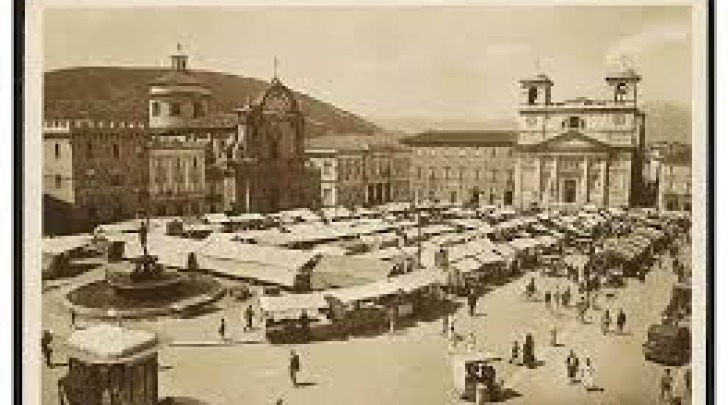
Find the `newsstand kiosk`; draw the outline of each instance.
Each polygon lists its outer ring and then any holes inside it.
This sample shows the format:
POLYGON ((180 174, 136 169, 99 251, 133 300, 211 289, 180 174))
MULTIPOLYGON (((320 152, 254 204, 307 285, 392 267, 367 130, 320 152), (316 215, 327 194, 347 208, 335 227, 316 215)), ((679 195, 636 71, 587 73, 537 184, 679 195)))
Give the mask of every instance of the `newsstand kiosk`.
POLYGON ((61 405, 158 405, 158 353, 159 343, 156 335, 152 332, 128 329, 113 325, 99 324, 83 330, 75 331, 69 338, 67 343, 69 350, 69 369, 67 374, 59 380, 58 392, 61 405))

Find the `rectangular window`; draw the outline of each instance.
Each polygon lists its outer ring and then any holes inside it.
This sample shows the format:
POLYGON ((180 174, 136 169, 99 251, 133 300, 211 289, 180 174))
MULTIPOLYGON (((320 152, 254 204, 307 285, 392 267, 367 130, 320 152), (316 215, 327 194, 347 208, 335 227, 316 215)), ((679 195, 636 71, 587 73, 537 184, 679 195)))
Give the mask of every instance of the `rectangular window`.
POLYGON ((93 158, 93 145, 91 142, 87 142, 86 148, 87 150, 87 157, 89 158, 93 158))
POLYGON ((113 144, 112 147, 113 158, 118 159, 120 158, 120 148, 118 144, 113 144))
POLYGON ((59 159, 61 155, 60 146, 61 145, 57 143, 54 145, 54 149, 55 159, 59 159))
POLYGON ((480 180, 480 169, 476 169, 475 172, 475 180, 478 181, 480 180))
POLYGON ((180 116, 181 114, 181 107, 180 103, 176 102, 171 102, 170 105, 170 116, 180 116))
POLYGON ((623 125, 625 124, 626 118, 624 114, 616 114, 613 116, 613 120, 615 125, 623 125))
POLYGON ((62 186, 62 177, 59 175, 55 175, 54 180, 55 189, 56 188, 61 188, 62 186))
POLYGON ((153 102, 152 103, 152 109, 151 113, 153 117, 159 116, 161 111, 159 102, 155 101, 153 102))

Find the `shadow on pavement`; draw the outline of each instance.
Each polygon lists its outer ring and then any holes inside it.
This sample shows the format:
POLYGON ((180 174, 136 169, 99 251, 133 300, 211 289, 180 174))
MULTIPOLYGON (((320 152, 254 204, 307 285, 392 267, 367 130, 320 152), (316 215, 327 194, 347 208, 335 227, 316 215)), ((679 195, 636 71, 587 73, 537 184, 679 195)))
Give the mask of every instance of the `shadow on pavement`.
POLYGON ((505 402, 511 399, 520 397, 523 395, 511 388, 506 388, 501 391, 501 392, 497 399, 496 399, 492 402, 505 402))
POLYGON ((159 403, 159 405, 212 405, 207 402, 202 401, 194 398, 186 397, 164 397, 159 403))

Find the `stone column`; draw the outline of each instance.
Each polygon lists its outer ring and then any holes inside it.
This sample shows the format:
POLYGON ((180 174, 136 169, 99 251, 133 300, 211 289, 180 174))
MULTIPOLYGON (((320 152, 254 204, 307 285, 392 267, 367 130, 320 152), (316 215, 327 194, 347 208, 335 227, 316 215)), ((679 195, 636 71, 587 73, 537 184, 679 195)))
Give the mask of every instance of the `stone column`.
POLYGON ((516 159, 515 169, 514 174, 514 206, 519 208, 523 208, 522 203, 521 177, 521 158, 519 154, 516 159))
POLYGON ((554 156, 551 169, 549 187, 547 191, 550 203, 553 200, 551 194, 552 190, 556 190, 556 197, 555 199, 558 203, 558 156, 554 156))
POLYGON ((599 177, 600 185, 600 203, 602 207, 607 207, 607 189, 608 191, 607 184, 607 167, 606 163, 607 157, 600 159, 600 173, 599 177))
POLYGON ((541 191, 541 174, 543 161, 542 156, 539 155, 536 160, 535 177, 535 183, 534 188, 536 191, 536 195, 534 200, 541 205, 542 192, 541 191))
POLYGON ((580 200, 582 205, 587 204, 588 202, 588 169, 589 159, 586 155, 583 160, 583 169, 581 185, 581 191, 580 200))

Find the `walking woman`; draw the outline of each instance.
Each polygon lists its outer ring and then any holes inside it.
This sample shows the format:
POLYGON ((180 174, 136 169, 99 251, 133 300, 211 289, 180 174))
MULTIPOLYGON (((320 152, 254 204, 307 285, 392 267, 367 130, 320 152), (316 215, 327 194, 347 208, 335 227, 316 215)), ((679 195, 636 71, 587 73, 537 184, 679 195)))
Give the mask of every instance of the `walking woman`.
POLYGON ((587 391, 591 391, 596 389, 595 378, 594 373, 595 373, 592 363, 591 365, 591 361, 588 357, 585 361, 585 365, 582 371, 582 382, 584 386, 587 391))

